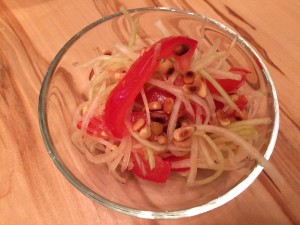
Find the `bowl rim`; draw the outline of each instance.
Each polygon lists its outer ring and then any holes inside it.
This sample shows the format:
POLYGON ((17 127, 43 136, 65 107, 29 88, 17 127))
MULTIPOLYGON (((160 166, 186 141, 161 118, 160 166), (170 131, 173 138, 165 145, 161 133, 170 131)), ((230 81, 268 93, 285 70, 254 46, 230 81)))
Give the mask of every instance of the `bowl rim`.
MULTIPOLYGON (((226 193, 213 200, 210 201, 203 205, 176 211, 154 211, 134 209, 111 201, 95 193, 77 179, 56 154, 51 138, 46 117, 46 98, 48 91, 51 78, 58 64, 68 49, 70 47, 84 34, 96 26, 104 22, 124 14, 120 12, 115 13, 97 20, 85 27, 68 40, 51 62, 44 78, 39 95, 38 112, 40 131, 47 151, 55 165, 67 180, 82 193, 91 199, 106 207, 125 214, 141 218, 154 219, 175 219, 193 216, 207 212, 220 206, 228 202, 237 196, 253 183, 253 182, 263 170, 263 166, 257 164, 249 175, 226 193)), ((245 39, 238 35, 237 33, 221 23, 213 19, 204 16, 195 12, 191 12, 179 9, 164 7, 144 7, 138 8, 128 9, 128 13, 154 11, 164 11, 193 16, 202 20, 206 18, 208 22, 215 25, 223 30, 232 37, 238 37, 238 42, 244 46, 248 52, 256 58, 261 66, 266 81, 270 87, 271 93, 273 100, 273 106, 274 120, 270 140, 264 156, 267 160, 269 159, 275 146, 279 128, 279 107, 277 95, 274 85, 269 72, 263 61, 253 48, 247 43, 245 39)))

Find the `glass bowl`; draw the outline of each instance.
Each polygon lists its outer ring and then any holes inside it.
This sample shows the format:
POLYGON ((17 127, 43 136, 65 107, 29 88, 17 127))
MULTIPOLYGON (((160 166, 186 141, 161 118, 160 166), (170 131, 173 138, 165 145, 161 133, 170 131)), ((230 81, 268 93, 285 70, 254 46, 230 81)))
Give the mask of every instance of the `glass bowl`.
MULTIPOLYGON (((116 43, 126 44, 129 36, 129 27, 126 19, 122 13, 117 13, 98 20, 81 30, 68 41, 58 53, 50 65, 42 85, 39 100, 39 116, 40 128, 46 148, 52 160, 68 181, 81 192, 88 197, 108 208, 136 217, 158 219, 180 218, 197 215, 206 212, 222 205, 239 195, 243 191, 254 181, 263 169, 259 164, 254 163, 236 171, 225 172, 216 180, 210 184, 194 187, 186 186, 184 180, 177 177, 172 177, 164 184, 156 184, 131 177, 126 184, 121 183, 111 176, 103 165, 97 165, 90 162, 74 146, 70 138, 72 130, 72 118, 78 104, 86 98, 85 91, 89 80, 90 66, 79 68, 74 66, 74 62, 86 62, 94 58, 96 49, 108 49, 114 47, 116 43)), ((247 84, 253 89, 267 93, 259 109, 258 114, 271 116, 272 122, 268 127, 270 131, 265 143, 261 148, 262 155, 268 160, 273 150, 277 136, 279 120, 278 103, 275 90, 269 73, 262 60, 250 45, 233 31, 215 20, 203 16, 196 13, 167 8, 140 8, 128 10, 133 18, 139 18, 139 24, 138 40, 145 41, 150 39, 157 40, 163 37, 161 31, 154 24, 158 19, 166 26, 171 35, 186 35, 199 41, 201 25, 206 19, 205 40, 208 44, 218 37, 223 42, 221 48, 227 48, 235 37, 238 41, 232 53, 235 65, 246 68, 254 74, 247 80, 247 84)))

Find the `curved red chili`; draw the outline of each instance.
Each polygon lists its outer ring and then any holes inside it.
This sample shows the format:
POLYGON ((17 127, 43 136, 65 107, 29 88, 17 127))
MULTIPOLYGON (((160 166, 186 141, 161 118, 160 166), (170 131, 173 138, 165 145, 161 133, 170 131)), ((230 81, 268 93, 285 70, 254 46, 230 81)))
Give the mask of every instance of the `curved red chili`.
POLYGON ((145 51, 131 66, 124 77, 113 90, 108 97, 104 111, 104 123, 106 127, 115 138, 121 138, 126 134, 127 130, 125 125, 125 121, 128 115, 128 112, 136 97, 143 87, 145 83, 149 80, 156 69, 161 59, 171 58, 171 57, 175 59, 175 66, 177 70, 186 71, 189 67, 195 50, 197 46, 197 41, 187 37, 179 36, 169 37, 162 39, 151 46, 149 50, 145 51))

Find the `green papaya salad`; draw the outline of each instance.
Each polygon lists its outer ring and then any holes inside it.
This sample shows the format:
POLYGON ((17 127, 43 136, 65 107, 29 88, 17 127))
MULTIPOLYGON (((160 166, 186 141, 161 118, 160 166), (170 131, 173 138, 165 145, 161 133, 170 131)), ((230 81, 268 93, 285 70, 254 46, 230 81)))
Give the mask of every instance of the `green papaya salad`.
POLYGON ((117 44, 111 49, 103 49, 99 56, 82 66, 92 65, 90 74, 86 74, 90 81, 88 99, 80 104, 74 116, 74 131, 72 135, 72 141, 91 163, 106 165, 109 173, 121 182, 126 182, 126 174, 131 173, 136 177, 152 182, 161 183, 167 182, 170 176, 178 176, 178 179, 186 179, 187 185, 192 186, 206 184, 215 181, 225 170, 237 170, 246 166, 252 160, 256 160, 262 164, 266 161, 257 148, 267 134, 267 131, 258 133, 257 127, 262 127, 271 123, 271 119, 267 117, 257 117, 256 113, 260 104, 254 104, 253 95, 243 92, 247 77, 252 75, 249 69, 228 64, 228 58, 238 39, 234 39, 226 50, 218 50, 222 40, 217 39, 205 51, 202 47, 205 29, 205 21, 202 25, 200 39, 196 40, 186 36, 168 36, 164 25, 159 20, 157 26, 165 36, 159 40, 154 40, 150 46, 143 46, 136 44, 137 32, 137 22, 130 18, 131 28, 131 34, 128 45, 117 44), (199 179, 198 175, 202 170, 212 170, 211 174, 207 177, 199 179))

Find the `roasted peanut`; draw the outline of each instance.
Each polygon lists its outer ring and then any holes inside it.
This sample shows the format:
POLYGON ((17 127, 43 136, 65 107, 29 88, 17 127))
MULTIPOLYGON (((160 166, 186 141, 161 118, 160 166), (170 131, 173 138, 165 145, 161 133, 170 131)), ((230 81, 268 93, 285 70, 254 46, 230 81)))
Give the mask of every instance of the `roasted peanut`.
POLYGON ((161 123, 157 122, 151 122, 151 126, 150 124, 151 129, 151 133, 155 135, 159 135, 162 134, 163 130, 163 125, 161 123))
POLYGON ((133 128, 132 126, 133 131, 137 131, 141 129, 145 124, 147 122, 142 118, 140 118, 134 123, 133 128))
POLYGON ((150 137, 151 135, 151 131, 148 126, 143 127, 140 131, 139 134, 139 135, 141 138, 146 139, 150 137))
POLYGON ((195 73, 192 71, 187 71, 187 72, 183 74, 183 80, 185 84, 192 84, 194 82, 195 78, 195 73))
POLYGON ((154 102, 149 102, 148 105, 150 111, 157 111, 162 109, 162 105, 158 102, 156 101, 152 101, 154 102))
POLYGON ((200 87, 199 91, 197 92, 198 96, 203 97, 201 98, 205 98, 207 94, 207 88, 206 83, 202 83, 202 85, 200 87))
POLYGON ((169 118, 168 114, 167 114, 163 111, 151 111, 150 113, 150 117, 152 121, 157 122, 159 122, 163 124, 164 123, 168 122, 169 118))
POLYGON ((168 114, 170 114, 172 112, 174 104, 174 99, 173 99, 169 97, 165 99, 163 105, 163 111, 168 114))
POLYGON ((203 98, 205 97, 207 93, 207 89, 206 82, 202 77, 198 76, 196 76, 196 77, 193 84, 197 86, 198 88, 199 86, 199 90, 197 91, 197 95, 203 98))
POLYGON ((173 134, 173 136, 174 140, 179 142, 184 140, 188 138, 192 135, 195 130, 195 127, 187 126, 183 127, 182 127, 175 129, 175 130, 173 134))
POLYGON ((198 93, 197 92, 199 91, 200 87, 196 85, 192 84, 185 84, 184 86, 183 84, 183 88, 182 86, 184 92, 188 94, 198 93))
POLYGON ((162 59, 159 64, 158 67, 158 71, 162 74, 168 74, 168 75, 172 74, 175 70, 173 61, 169 59, 162 59))

